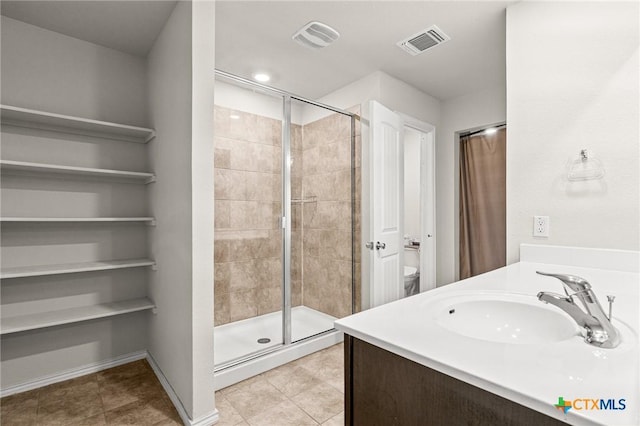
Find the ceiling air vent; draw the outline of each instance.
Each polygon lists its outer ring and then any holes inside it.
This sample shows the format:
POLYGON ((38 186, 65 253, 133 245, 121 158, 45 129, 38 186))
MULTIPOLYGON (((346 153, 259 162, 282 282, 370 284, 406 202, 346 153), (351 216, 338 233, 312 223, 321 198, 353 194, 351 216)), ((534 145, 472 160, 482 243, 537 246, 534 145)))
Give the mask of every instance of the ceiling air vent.
POLYGON ((339 33, 334 29, 327 25, 316 21, 308 23, 295 33, 292 37, 293 40, 306 47, 317 49, 323 48, 334 42, 339 37, 339 33))
POLYGON ((441 29, 434 25, 407 38, 397 43, 398 46, 409 53, 414 56, 419 54, 433 47, 450 40, 450 37, 445 34, 441 29))

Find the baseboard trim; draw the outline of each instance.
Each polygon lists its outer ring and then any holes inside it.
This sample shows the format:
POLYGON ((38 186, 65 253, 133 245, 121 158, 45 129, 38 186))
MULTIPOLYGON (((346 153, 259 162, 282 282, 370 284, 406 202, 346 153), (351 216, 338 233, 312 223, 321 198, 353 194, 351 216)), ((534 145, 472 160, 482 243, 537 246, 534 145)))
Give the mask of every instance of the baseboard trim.
POLYGON ((148 356, 147 351, 145 350, 128 354, 108 360, 98 362, 74 369, 48 376, 25 383, 13 386, 0 390, 0 397, 4 397, 18 393, 24 392, 67 380, 94 373, 128 363, 147 358, 148 356))
POLYGON ((151 355, 147 351, 146 358, 148 362, 177 411, 184 424, 190 426, 209 426, 215 424, 219 419, 219 415, 218 410, 214 409, 214 411, 209 414, 194 420, 191 419, 187 413, 182 403, 159 367, 151 355))
POLYGON ((216 424, 219 420, 219 413, 217 409, 216 408, 211 414, 201 417, 197 420, 191 421, 190 425, 193 426, 210 426, 216 424))

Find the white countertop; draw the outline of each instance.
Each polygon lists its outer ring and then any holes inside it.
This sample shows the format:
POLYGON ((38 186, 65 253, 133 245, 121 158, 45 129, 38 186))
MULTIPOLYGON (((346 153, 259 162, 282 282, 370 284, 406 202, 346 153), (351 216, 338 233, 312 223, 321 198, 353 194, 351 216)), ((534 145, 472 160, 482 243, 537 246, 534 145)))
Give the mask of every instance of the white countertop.
POLYGON ((521 262, 500 269, 375 308, 336 321, 335 327, 345 333, 428 367, 548 415, 575 425, 640 425, 640 394, 638 336, 640 275, 636 272, 627 272, 543 263, 521 262), (621 332, 623 341, 616 349, 602 349, 587 344, 578 336, 554 343, 518 344, 491 342, 468 337, 448 331, 436 324, 437 303, 455 294, 500 293, 526 295, 539 304, 535 297, 540 290, 562 293, 562 285, 559 280, 535 274, 536 270, 577 275, 590 281, 593 290, 606 311, 608 293, 616 296, 613 311, 613 323, 621 332), (571 409, 565 414, 553 406, 561 395, 565 400, 584 399, 626 399, 626 410, 583 410, 571 409))

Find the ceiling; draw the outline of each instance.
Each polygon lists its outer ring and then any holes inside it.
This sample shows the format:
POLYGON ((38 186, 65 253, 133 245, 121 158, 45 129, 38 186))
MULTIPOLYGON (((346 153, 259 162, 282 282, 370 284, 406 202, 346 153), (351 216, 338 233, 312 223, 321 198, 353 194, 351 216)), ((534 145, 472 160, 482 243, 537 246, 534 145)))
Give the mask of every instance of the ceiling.
POLYGON ((117 50, 139 56, 146 56, 174 8, 177 1, 11 1, 2 0, 1 5, 2 15, 46 29, 117 50))
POLYGON ((505 83, 505 46, 506 8, 513 1, 243 1, 234 0, 216 2, 216 68, 247 78, 257 71, 268 71, 273 77, 268 84, 308 98, 316 99, 378 70, 397 78, 439 99, 444 100, 505 83), (341 35, 335 43, 323 49, 314 50, 298 45, 290 37, 308 21, 319 21, 334 27, 341 35), (412 56, 396 46, 397 42, 435 24, 450 37, 450 41, 426 51, 418 56, 412 56))
MULTIPOLYGON (((512 1, 376 1, 267 1, 217 0, 216 5, 216 68, 247 78, 260 69, 273 75, 268 84, 308 98, 316 99, 378 70, 397 78, 437 98, 444 100, 505 83, 505 9, 512 1), (293 33, 307 23, 316 19, 337 29, 341 35, 335 43, 321 50, 312 50, 301 46, 290 39, 293 33), (395 46, 397 42, 435 24, 452 39, 417 56, 412 56, 395 46)), ((2 0, 1 5, 3 15, 63 34, 136 55, 146 56, 174 7, 177 1, 10 1, 2 0)))

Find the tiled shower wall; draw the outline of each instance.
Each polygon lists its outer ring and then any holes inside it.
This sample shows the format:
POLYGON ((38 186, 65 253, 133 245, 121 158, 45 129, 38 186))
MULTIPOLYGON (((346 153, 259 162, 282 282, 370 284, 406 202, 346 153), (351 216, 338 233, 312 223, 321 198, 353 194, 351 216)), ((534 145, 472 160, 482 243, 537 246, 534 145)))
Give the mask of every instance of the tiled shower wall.
POLYGON ((280 309, 282 296, 281 283, 281 232, 278 226, 281 208, 281 121, 223 108, 215 107, 214 171, 215 175, 215 326, 240 320, 280 309))
POLYGON ((302 152, 303 164, 302 189, 303 198, 317 200, 312 203, 305 203, 303 209, 303 305, 339 318, 349 315, 352 310, 352 282, 352 259, 351 208, 352 204, 351 183, 351 118, 340 114, 333 114, 303 126, 302 152))
MULTIPOLYGON (((281 267, 281 233, 278 223, 281 207, 281 121, 216 106, 215 112, 215 298, 215 326, 279 310, 282 306, 281 267)), ((342 317, 351 314, 351 168, 350 117, 334 114, 304 126, 291 125, 292 199, 301 201, 292 203, 292 306, 304 305, 336 317, 342 317)), ((359 213, 359 122, 356 124, 356 177, 357 217, 359 213)), ((359 289, 359 250, 356 250, 356 288, 359 289)), ((359 305, 359 290, 355 294, 359 305)), ((360 241, 358 230, 355 241, 360 241)))

